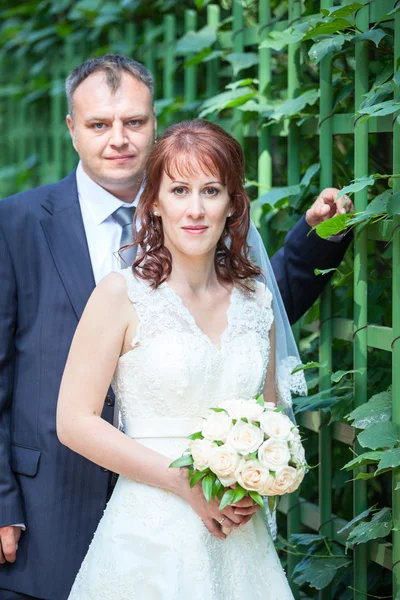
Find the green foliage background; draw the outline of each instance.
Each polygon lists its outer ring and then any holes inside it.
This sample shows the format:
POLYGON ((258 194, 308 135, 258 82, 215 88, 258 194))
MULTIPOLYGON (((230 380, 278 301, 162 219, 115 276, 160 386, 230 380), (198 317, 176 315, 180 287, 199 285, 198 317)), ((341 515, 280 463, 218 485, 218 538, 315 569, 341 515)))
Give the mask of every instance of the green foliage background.
MULTIPOLYGON (((13 5, 3 0, 0 4, 0 62, 2 66, 0 104, 3 134, 0 147, 4 160, 0 172, 2 196, 56 179, 71 170, 76 162, 61 116, 65 110, 63 79, 69 70, 87 57, 112 52, 128 54, 152 67, 156 80, 156 104, 160 130, 172 122, 199 115, 217 120, 235 135, 243 133, 243 143, 247 159, 247 187, 253 201, 253 216, 268 243, 270 254, 281 246, 286 234, 319 192, 319 65, 324 56, 333 56, 333 113, 344 118, 396 120, 400 103, 398 91, 400 72, 394 64, 394 15, 400 8, 388 0, 380 0, 379 21, 366 32, 359 31, 355 19, 363 2, 331 2, 334 6, 321 12, 318 0, 303 1, 301 18, 289 23, 287 2, 271 0, 272 20, 270 28, 258 27, 259 2, 243 0, 243 32, 254 32, 252 44, 246 44, 243 52, 234 52, 235 35, 231 35, 234 7, 231 0, 220 1, 221 17, 218 28, 207 27, 207 0, 138 0, 31 0, 13 5), (369 43, 369 69, 370 91, 360 107, 354 107, 354 47, 361 38, 369 43), (300 159, 302 182, 289 186, 287 132, 293 122, 301 131, 300 159), (269 132, 274 186, 272 191, 260 185, 258 137, 267 127, 269 132), (288 46, 302 41, 297 61, 301 84, 293 98, 288 98, 288 46), (271 49, 272 79, 262 91, 259 85, 259 51, 264 48, 271 49), (165 92, 165 54, 173 48, 173 95, 165 92), (163 36, 166 16, 176 16, 176 36, 168 44, 163 36), (188 67, 195 69, 196 95, 189 100, 184 78, 188 67), (194 10, 198 31, 189 33, 184 24, 186 9, 194 10), (208 66, 213 60, 218 68, 210 85, 208 66), (63 147, 56 153, 55 139, 63 138, 63 147)), ((352 546, 373 540, 389 540, 391 525, 391 469, 400 465, 400 452, 396 447, 400 432, 391 421, 391 355, 371 348, 368 357, 369 402, 362 413, 351 413, 353 397, 353 351, 351 341, 334 340, 332 386, 329 392, 319 393, 317 369, 306 369, 311 396, 296 402, 297 415, 318 410, 323 424, 342 422, 355 423, 365 455, 357 464, 367 464, 369 509, 353 521, 351 478, 357 475, 342 468, 354 458, 352 450, 337 441, 333 448, 333 513, 347 522, 343 535, 348 536, 346 548, 318 533, 306 532, 279 542, 284 553, 298 556, 299 561, 293 577, 301 589, 298 598, 317 598, 318 590, 330 586, 332 598, 343 600, 353 597, 352 546)), ((346 227, 371 227, 400 213, 400 198, 392 192, 392 129, 369 135, 369 174, 354 183, 354 138, 351 124, 348 133, 333 136, 333 184, 351 194, 368 185, 370 201, 367 211, 346 217, 329 229, 322 227, 319 233, 325 237, 346 227)), ((392 244, 369 240, 368 322, 389 327, 392 323, 391 293, 392 244)), ((353 318, 353 264, 351 250, 334 276, 334 316, 353 318)), ((319 305, 314 306, 303 321, 300 345, 304 361, 318 361, 318 329, 319 305)), ((368 591, 374 598, 391 597, 391 572, 372 562, 368 571, 368 591)), ((318 505, 318 469, 310 470, 302 499, 318 505)), ((309 464, 318 465, 318 434, 308 430, 306 442, 309 464)), ((287 522, 280 516, 280 528, 283 533, 287 522)))

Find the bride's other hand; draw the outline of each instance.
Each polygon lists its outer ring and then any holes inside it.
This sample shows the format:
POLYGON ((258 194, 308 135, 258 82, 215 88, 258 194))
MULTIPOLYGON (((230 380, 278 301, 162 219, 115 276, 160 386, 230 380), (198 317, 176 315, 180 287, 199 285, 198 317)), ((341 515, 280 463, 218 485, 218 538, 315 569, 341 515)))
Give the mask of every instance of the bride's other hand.
POLYGON ((227 506, 221 512, 219 509, 219 503, 215 500, 211 500, 209 504, 205 498, 202 489, 201 481, 191 488, 187 476, 187 469, 182 469, 182 482, 180 496, 190 504, 194 511, 198 514, 209 531, 214 535, 220 539, 226 539, 227 535, 223 533, 222 529, 233 529, 239 527, 245 517, 239 514, 235 514, 235 510, 233 506, 227 506))

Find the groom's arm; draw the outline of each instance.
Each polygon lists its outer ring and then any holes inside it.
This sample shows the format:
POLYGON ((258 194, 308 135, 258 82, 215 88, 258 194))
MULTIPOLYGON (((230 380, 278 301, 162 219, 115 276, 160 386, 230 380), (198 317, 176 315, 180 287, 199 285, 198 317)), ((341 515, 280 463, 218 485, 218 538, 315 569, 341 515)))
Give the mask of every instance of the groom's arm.
POLYGON ((338 267, 352 238, 349 234, 339 241, 323 240, 311 229, 306 220, 304 215, 287 235, 284 245, 271 259, 272 266, 290 322, 294 323, 309 309, 318 297, 330 279, 333 273, 315 276, 314 272, 316 268, 323 270, 338 267))
POLYGON ((15 338, 17 307, 17 287, 11 258, 8 245, 0 228, 0 365, 0 528, 23 522, 24 518, 19 487, 11 468, 11 406, 13 387, 15 360, 15 338))

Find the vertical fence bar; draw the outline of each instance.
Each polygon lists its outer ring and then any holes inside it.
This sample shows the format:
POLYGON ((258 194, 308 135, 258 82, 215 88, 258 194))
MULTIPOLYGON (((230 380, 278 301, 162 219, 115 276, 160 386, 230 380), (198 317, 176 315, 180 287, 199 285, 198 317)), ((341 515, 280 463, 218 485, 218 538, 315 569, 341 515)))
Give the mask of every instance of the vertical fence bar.
MULTIPOLYGON (((196 81, 197 71, 196 66, 185 66, 184 69, 184 94, 185 104, 189 105, 195 102, 196 98, 196 81)), ((190 9, 185 11, 185 33, 191 31, 195 31, 197 24, 197 16, 196 11, 190 9)), ((190 55, 184 58, 189 59, 190 55)))
POLYGON ((157 98, 157 83, 156 68, 155 45, 155 41, 152 36, 153 23, 149 20, 147 18, 144 22, 144 43, 143 60, 145 65, 149 71, 153 74, 154 78, 154 97, 157 98))
MULTIPOLYGON (((393 238, 392 279, 393 286, 392 293, 392 322, 393 340, 392 357, 392 417, 394 422, 400 424, 400 382, 399 366, 400 362, 400 239, 400 215, 395 215, 393 220, 394 232, 393 238)), ((393 470, 393 534, 393 598, 400 598, 400 490, 395 488, 400 484, 400 467, 393 470)), ((400 174, 400 126, 395 117, 393 132, 393 173, 400 174)), ((399 68, 400 54, 400 16, 398 12, 395 16, 394 41, 394 72, 399 68)), ((393 181, 393 193, 400 192, 400 180, 396 178, 393 181)), ((397 86, 397 95, 399 92, 399 86, 397 86)))
MULTIPOLYGON (((288 142, 288 185, 295 185, 299 183, 300 177, 300 153, 299 148, 300 140, 299 129, 295 122, 289 123, 288 142)), ((300 61, 299 57, 300 51, 300 43, 294 43, 289 45, 288 54, 288 99, 294 98, 300 87, 299 76, 299 69, 300 61)), ((289 24, 297 20, 301 15, 301 3, 295 0, 289 0, 288 8, 289 20, 289 24)))
MULTIPOLYGON (((233 53, 242 53, 244 50, 244 40, 243 29, 244 25, 243 14, 243 7, 242 2, 235 1, 233 4, 233 27, 232 31, 233 53)), ((239 143, 243 145, 243 113, 238 109, 234 109, 233 112, 232 131, 231 132, 239 143)))
MULTIPOLYGON (((367 398, 367 292, 367 253, 368 233, 365 229, 355 236, 354 247, 354 366, 355 372, 354 402, 355 408, 366 402, 367 398)), ((369 88, 368 73, 368 41, 358 40, 355 44, 355 110, 357 110, 369 88)), ((355 178, 359 178, 368 174, 368 122, 362 123, 356 119, 355 126, 355 178)), ((361 544, 354 547, 354 600, 364 600, 367 592, 367 548, 365 544, 361 544)), ((353 483, 353 501, 354 515, 358 514, 367 508, 366 481, 358 480, 353 483)), ((366 31, 369 27, 369 2, 362 0, 365 5, 357 14, 356 23, 360 31, 366 31)), ((368 200, 367 188, 355 193, 355 207, 356 213, 365 210, 368 200)), ((357 443, 354 450, 359 454, 362 450, 357 443)))
MULTIPOLYGON (((328 55, 321 60, 320 67, 320 94, 319 151, 321 168, 320 181, 321 190, 332 185, 332 111, 333 107, 332 88, 332 57, 328 55)), ((331 428, 326 425, 319 431, 319 497, 320 533, 332 538, 332 523, 331 519, 332 511, 332 439, 331 428)), ((326 363, 326 366, 320 369, 320 390, 329 389, 331 385, 330 374, 332 367, 332 291, 329 285, 324 291, 320 300, 320 338, 319 359, 321 364, 326 363)), ((319 600, 331 600, 331 585, 319 592, 319 600)), ((321 9, 331 6, 331 0, 321 0, 321 9)))
MULTIPOLYGON (((259 195, 265 194, 272 186, 272 158, 270 148, 271 141, 270 128, 262 126, 264 117, 260 116, 259 124, 258 145, 258 173, 259 195)), ((258 72, 260 99, 259 98, 260 106, 267 105, 267 99, 268 87, 271 81, 271 50, 268 48, 263 48, 259 50, 259 63, 258 72)), ((271 18, 271 11, 270 0, 265 0, 259 3, 259 23, 260 39, 271 30, 266 27, 270 24, 271 18)), ((265 219, 261 219, 260 232, 264 243, 268 248, 269 238, 269 232, 268 225, 265 219)))
MULTIPOLYGON (((299 183, 300 179, 300 134, 299 129, 296 123, 292 122, 289 125, 287 145, 288 151, 288 185, 294 185, 299 183)), ((288 56, 288 99, 294 98, 299 88, 299 63, 300 43, 289 45, 288 56)), ((289 495, 289 507, 287 521, 288 535, 299 530, 300 519, 299 493, 289 495)), ((301 3, 294 0, 289 0, 288 10, 289 24, 301 16, 301 3)), ((296 564, 296 556, 288 555, 288 569, 290 575, 296 564)), ((298 588, 291 581, 291 586, 294 596, 298 597, 298 588)), ((296 337, 299 333, 299 329, 293 331, 296 337)))
MULTIPOLYGON (((210 98, 218 93, 219 72, 220 62, 218 58, 212 60, 207 62, 206 73, 206 82, 207 98, 210 98)), ((212 29, 218 30, 220 19, 220 7, 215 4, 209 4, 207 7, 207 25, 212 29)), ((217 121, 217 116, 215 114, 211 114, 206 117, 213 122, 217 121)))
MULTIPOLYGON (((62 96, 58 91, 50 97, 51 107, 51 125, 52 141, 51 146, 52 168, 52 180, 61 180, 63 171, 62 166, 62 148, 63 142, 62 135, 60 135, 60 124, 62 120, 62 96)), ((52 81, 57 83, 61 78, 61 74, 59 66, 60 61, 55 58, 52 69, 52 81)))
MULTIPOLYGON (((174 44, 176 36, 176 21, 174 15, 166 15, 164 18, 164 46, 165 50, 163 68, 163 98, 173 100, 175 93, 174 76, 175 78, 175 65, 174 44)), ((166 120, 168 125, 172 120, 172 116, 169 112, 166 120)))

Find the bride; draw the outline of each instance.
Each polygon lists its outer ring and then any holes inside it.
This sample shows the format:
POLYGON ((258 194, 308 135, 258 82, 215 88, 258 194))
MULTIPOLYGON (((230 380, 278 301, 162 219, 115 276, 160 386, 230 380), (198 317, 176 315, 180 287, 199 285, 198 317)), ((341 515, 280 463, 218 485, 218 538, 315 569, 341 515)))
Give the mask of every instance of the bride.
POLYGON ((107 275, 93 292, 74 337, 60 389, 56 429, 61 442, 93 462, 120 475, 115 488, 69 596, 69 600, 231 600, 247 598, 269 600, 293 600, 263 512, 247 498, 220 511, 217 501, 206 503, 199 483, 190 489, 186 468, 174 469, 168 466, 187 448, 186 436, 198 430, 198 421, 208 408, 228 399, 250 399, 262 392, 266 400, 276 403, 275 325, 271 293, 262 281, 262 272, 248 258, 249 201, 243 187, 244 161, 240 145, 219 126, 199 119, 171 126, 156 143, 148 163, 145 186, 137 213, 140 230, 137 234, 138 256, 132 267, 107 275), (101 419, 101 409, 111 381, 124 423, 124 433, 101 419))

